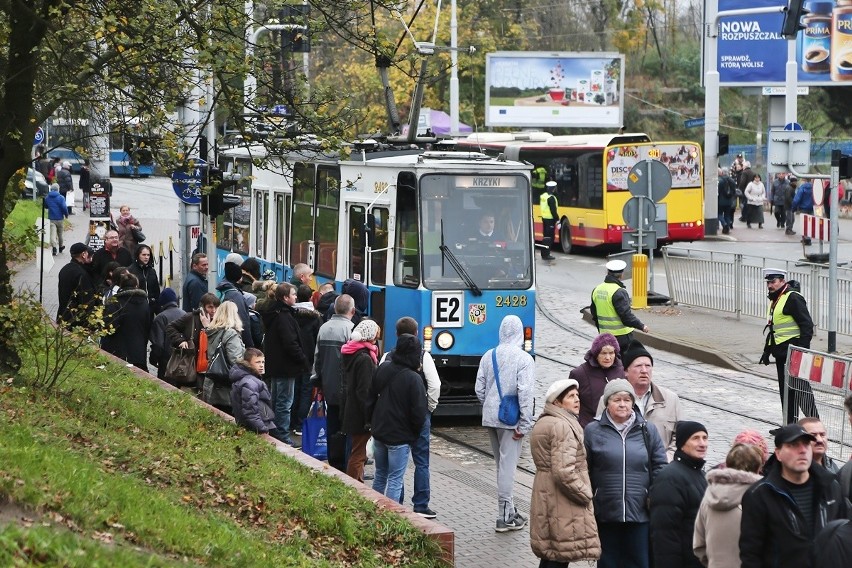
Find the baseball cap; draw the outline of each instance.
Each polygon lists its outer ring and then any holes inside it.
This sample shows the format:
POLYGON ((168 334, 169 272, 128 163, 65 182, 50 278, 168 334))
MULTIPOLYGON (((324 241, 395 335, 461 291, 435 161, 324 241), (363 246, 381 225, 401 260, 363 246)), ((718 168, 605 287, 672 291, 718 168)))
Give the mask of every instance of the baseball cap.
POLYGON ((805 438, 812 442, 816 441, 816 437, 809 433, 801 426, 797 424, 790 424, 770 431, 770 434, 775 435, 775 443, 776 449, 784 444, 791 443, 802 438, 805 438))
POLYGON ((91 248, 82 243, 79 242, 74 244, 69 248, 71 256, 76 256, 83 253, 83 252, 88 251, 91 256, 95 252, 91 248))

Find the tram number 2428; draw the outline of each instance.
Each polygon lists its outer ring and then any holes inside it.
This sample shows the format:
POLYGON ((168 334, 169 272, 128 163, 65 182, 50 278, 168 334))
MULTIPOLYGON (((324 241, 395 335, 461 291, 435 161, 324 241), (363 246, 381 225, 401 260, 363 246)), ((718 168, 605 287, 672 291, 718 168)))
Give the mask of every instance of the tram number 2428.
MULTIPOLYGON (((444 327, 462 327, 463 323, 463 313, 462 306, 464 299, 464 292, 452 292, 450 293, 434 293, 432 296, 432 320, 437 326, 444 327)), ((514 294, 510 295, 499 295, 495 296, 495 307, 500 308, 504 308, 523 307, 527 306, 528 296, 521 294, 514 294)))

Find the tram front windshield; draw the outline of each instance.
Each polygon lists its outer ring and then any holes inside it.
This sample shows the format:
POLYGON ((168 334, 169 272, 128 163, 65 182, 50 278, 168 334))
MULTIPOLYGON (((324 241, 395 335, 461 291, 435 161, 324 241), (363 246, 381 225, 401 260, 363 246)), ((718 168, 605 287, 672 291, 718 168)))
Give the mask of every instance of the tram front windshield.
POLYGON ((532 284, 532 249, 529 183, 523 175, 499 175, 493 174, 469 175, 431 174, 420 179, 420 209, 423 234, 423 273, 425 286, 430 289, 448 289, 471 288, 471 283, 481 289, 528 289, 532 284))

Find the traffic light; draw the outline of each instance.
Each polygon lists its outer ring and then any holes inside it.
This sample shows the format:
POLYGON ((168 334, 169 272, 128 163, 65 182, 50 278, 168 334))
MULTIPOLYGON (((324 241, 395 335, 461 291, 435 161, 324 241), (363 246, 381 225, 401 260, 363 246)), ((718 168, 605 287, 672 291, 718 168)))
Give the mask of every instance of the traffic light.
POLYGON ((782 35, 787 39, 795 39, 798 33, 798 31, 805 28, 801 23, 801 18, 811 12, 804 9, 805 0, 790 0, 785 15, 782 28, 782 35))
POLYGON ((232 194, 228 195, 224 194, 225 190, 237 185, 237 180, 224 180, 223 172, 216 168, 208 168, 208 181, 207 185, 210 186, 210 192, 205 194, 202 199, 201 206, 202 213, 211 217, 217 217, 222 215, 226 211, 237 206, 241 203, 240 197, 232 194))
POLYGON ((838 167, 839 171, 839 179, 848 179, 852 178, 852 156, 846 155, 841 153, 840 150, 832 150, 832 167, 838 167))
POLYGON ((728 154, 729 150, 729 135, 719 132, 717 133, 718 139, 718 149, 717 156, 723 156, 728 154))
POLYGON ((289 5, 284 7, 279 13, 281 23, 293 25, 291 29, 281 31, 280 39, 282 53, 308 53, 311 51, 310 38, 310 13, 311 7, 307 4, 302 4, 298 5, 289 5))

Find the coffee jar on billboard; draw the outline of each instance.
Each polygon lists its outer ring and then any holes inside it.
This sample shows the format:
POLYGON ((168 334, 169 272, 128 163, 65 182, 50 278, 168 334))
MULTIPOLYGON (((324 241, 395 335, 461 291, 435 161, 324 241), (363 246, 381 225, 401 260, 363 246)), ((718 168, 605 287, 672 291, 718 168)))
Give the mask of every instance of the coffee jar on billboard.
POLYGON ((837 5, 834 9, 832 15, 830 67, 831 79, 835 81, 852 81, 852 3, 847 0, 838 0, 837 5))
POLYGON ((830 56, 831 52, 832 10, 835 4, 830 1, 818 0, 805 3, 805 7, 808 13, 801 21, 803 26, 801 50, 801 67, 804 72, 813 73, 829 73, 831 66, 830 56))

